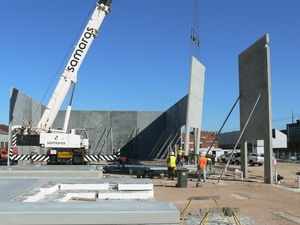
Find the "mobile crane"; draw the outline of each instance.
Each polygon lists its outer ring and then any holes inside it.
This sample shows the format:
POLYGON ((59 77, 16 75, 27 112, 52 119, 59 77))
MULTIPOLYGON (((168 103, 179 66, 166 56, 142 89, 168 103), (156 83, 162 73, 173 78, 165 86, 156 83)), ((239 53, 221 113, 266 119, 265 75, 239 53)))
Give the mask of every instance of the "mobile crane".
POLYGON ((62 163, 71 164, 84 164, 84 157, 88 152, 89 146, 89 142, 86 131, 85 129, 73 129, 67 134, 67 130, 71 109, 72 100, 75 86, 77 79, 77 73, 93 40, 97 37, 99 31, 98 31, 106 15, 110 14, 112 0, 99 0, 95 7, 94 11, 83 32, 67 64, 47 106, 41 118, 36 127, 34 127, 27 125, 12 126, 13 132, 17 137, 17 145, 26 146, 39 146, 46 149, 49 157, 47 164, 58 164, 62 163), (62 129, 53 129, 51 128, 58 113, 70 88, 71 88, 70 99, 66 111, 63 127, 62 129))

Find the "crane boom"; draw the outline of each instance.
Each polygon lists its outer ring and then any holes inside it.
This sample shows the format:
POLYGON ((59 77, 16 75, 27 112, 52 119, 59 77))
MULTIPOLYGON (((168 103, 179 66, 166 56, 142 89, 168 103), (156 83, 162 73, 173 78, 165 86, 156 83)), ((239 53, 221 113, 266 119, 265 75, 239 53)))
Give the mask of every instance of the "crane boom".
POLYGON ((63 72, 48 104, 39 122, 37 127, 32 127, 28 125, 16 125, 12 127, 13 134, 16 138, 16 145, 23 146, 38 146, 45 150, 48 157, 47 164, 59 164, 63 163, 68 164, 87 164, 83 156, 87 154, 90 147, 87 133, 84 128, 80 128, 70 129, 69 133, 66 132, 70 115, 72 98, 75 84, 77 80, 77 73, 94 39, 97 35, 99 31, 98 30, 106 15, 110 13, 110 5, 113 0, 99 0, 95 7, 94 11, 83 32, 63 72), (66 111, 65 121, 61 130, 50 129, 71 86, 72 88, 71 98, 66 111))
POLYGON ((71 85, 76 83, 77 79, 77 73, 95 37, 97 37, 98 31, 106 15, 110 13, 111 10, 110 7, 112 0, 100 0, 96 5, 95 9, 79 40, 73 52, 71 57, 68 62, 47 106, 39 122, 37 127, 45 130, 49 129, 52 125, 71 86, 71 85))

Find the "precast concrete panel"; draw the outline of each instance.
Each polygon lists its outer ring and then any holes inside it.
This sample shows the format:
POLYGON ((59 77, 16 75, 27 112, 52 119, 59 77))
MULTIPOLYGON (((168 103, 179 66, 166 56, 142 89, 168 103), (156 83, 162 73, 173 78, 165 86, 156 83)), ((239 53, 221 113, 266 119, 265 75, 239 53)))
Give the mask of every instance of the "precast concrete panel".
MULTIPOLYGON (((24 125, 37 126, 42 114, 42 111, 46 108, 42 104, 29 97, 18 90, 12 87, 11 86, 10 95, 10 109, 9 122, 11 126, 24 125)), ((19 147, 19 154, 30 154, 32 150, 32 147, 26 146, 21 146, 23 147, 19 147)), ((42 153, 40 148, 36 148, 34 149, 38 152, 36 153, 42 153)))
POLYGON ((189 86, 187 112, 187 123, 188 123, 190 127, 199 128, 201 128, 202 116, 202 112, 203 100, 204 90, 205 68, 196 58, 192 56, 191 59, 190 85, 189 86))
MULTIPOLYGON (((68 126, 68 130, 74 128, 85 128, 88 134, 89 140, 91 145, 90 154, 99 154, 101 151, 101 154, 112 154, 110 142, 108 133, 110 128, 109 117, 109 111, 90 111, 72 110, 70 116, 70 118, 68 126), (107 149, 109 149, 109 153, 106 153, 107 149)), ((60 110, 58 115, 53 124, 53 127, 57 128, 62 126, 64 121, 65 114, 65 110, 60 110)))
POLYGON ((134 142, 132 142, 132 139, 136 136, 137 122, 137 112, 135 111, 120 111, 118 112, 114 111, 110 113, 110 121, 113 132, 114 140, 114 145, 119 146, 123 146, 129 143, 126 150, 127 154, 122 154, 125 152, 124 151, 120 154, 129 157, 134 151, 134 142))
POLYGON ((141 158, 145 159, 149 157, 149 152, 154 148, 163 132, 166 125, 166 120, 165 113, 162 111, 156 111, 158 112, 152 111, 148 112, 144 111, 144 112, 139 111, 137 114, 137 125, 138 131, 137 129, 138 134, 136 135, 135 142, 136 149, 135 153, 136 153, 135 158, 141 158), (145 146, 148 146, 149 150, 148 151, 144 151, 145 146))
MULTIPOLYGON (((115 153, 120 149, 127 157, 141 159, 166 157, 165 153, 169 146, 174 146, 180 137, 180 128, 185 124, 187 105, 187 96, 185 96, 166 111, 95 111, 73 110, 71 112, 68 127, 68 131, 72 128, 86 128, 91 145, 90 154, 103 155, 111 155, 115 153)), ((34 121, 34 124, 37 124, 45 107, 36 101, 15 89, 12 89, 11 100, 11 118, 13 118, 13 125, 24 125, 26 121, 34 121), (31 118, 35 115, 34 120, 31 118)), ((53 124, 53 128, 62 128, 65 117, 65 110, 60 110, 53 124)), ((23 146, 19 149, 27 149, 20 154, 30 154, 32 147, 23 146)), ((44 152, 37 152, 43 155, 44 152)))
POLYGON ((186 95, 180 100, 176 103, 170 108, 166 111, 166 118, 167 126, 169 127, 179 128, 184 125, 185 125, 186 121, 187 106, 188 96, 189 95, 186 95))
POLYGON ((269 49, 268 45, 270 36, 266 35, 255 43, 239 55, 239 72, 240 94, 240 100, 241 130, 245 125, 247 120, 261 91, 262 93, 260 98, 249 123, 244 133, 243 137, 248 140, 257 139, 255 140, 262 139, 269 136, 271 120, 271 97, 269 55, 269 49))
MULTIPOLYGON (((112 155, 120 148, 127 157, 134 158, 146 158, 150 150, 156 142, 159 134, 161 133, 165 125, 165 118, 161 115, 165 112, 159 111, 80 111, 76 110, 71 112, 69 125, 69 129, 76 127, 82 127, 86 129, 88 134, 91 146, 90 154, 112 155)), ((60 111, 53 125, 56 127, 63 123, 65 111, 60 111)))
POLYGON ((170 148, 174 148, 174 146, 180 142, 181 134, 181 126, 185 125, 187 105, 187 95, 180 100, 171 107, 160 116, 158 121, 165 121, 159 125, 160 129, 156 130, 153 134, 158 135, 158 139, 155 142, 155 144, 150 153, 148 158, 164 158, 168 156, 170 148), (165 126, 161 127, 163 123, 165 126))
MULTIPOLYGON (((197 153, 199 149, 200 135, 201 131, 202 117, 203 97, 204 93, 205 67, 193 56, 191 56, 190 76, 190 80, 188 96, 187 110, 186 121, 186 133, 189 133, 190 128, 194 128, 196 136, 195 137, 195 150, 197 153)), ((187 156, 189 149, 189 135, 185 135, 185 153, 187 156)))
POLYGON ((40 104, 40 103, 18 91, 17 89, 13 88, 11 88, 10 105, 10 110, 11 114, 10 117, 10 122, 14 125, 27 125, 36 126, 39 121, 41 117, 41 113, 45 108, 46 107, 40 104))
POLYGON ((265 182, 269 183, 273 182, 272 166, 273 166, 271 158, 272 154, 272 127, 271 96, 270 60, 270 50, 268 45, 269 41, 269 35, 266 34, 243 52, 239 56, 239 77, 240 99, 240 124, 241 130, 245 130, 241 137, 242 163, 242 169, 244 172, 244 176, 247 177, 247 141, 251 141, 264 140, 265 166, 265 182))

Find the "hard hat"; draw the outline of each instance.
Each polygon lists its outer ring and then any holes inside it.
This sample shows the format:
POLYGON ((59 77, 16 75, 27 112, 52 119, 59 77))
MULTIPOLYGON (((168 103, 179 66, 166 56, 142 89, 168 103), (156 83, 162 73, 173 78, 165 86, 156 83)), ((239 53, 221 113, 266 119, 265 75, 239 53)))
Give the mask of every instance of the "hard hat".
POLYGON ((175 155, 174 152, 171 152, 171 155, 174 156, 175 155))

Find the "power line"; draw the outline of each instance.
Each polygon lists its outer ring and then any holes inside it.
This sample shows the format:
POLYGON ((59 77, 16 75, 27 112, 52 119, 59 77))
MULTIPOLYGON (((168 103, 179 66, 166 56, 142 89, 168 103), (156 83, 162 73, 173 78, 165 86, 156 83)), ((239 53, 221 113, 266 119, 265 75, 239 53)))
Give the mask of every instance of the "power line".
POLYGON ((272 120, 272 122, 278 122, 286 120, 288 120, 292 119, 293 122, 293 117, 300 117, 300 114, 293 114, 293 116, 287 116, 272 120))

